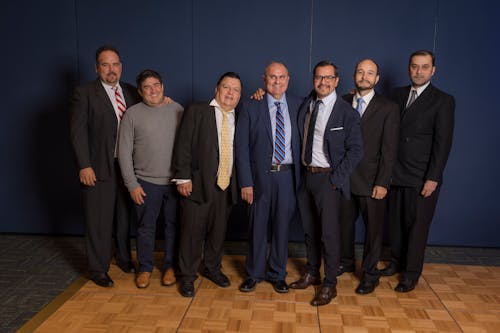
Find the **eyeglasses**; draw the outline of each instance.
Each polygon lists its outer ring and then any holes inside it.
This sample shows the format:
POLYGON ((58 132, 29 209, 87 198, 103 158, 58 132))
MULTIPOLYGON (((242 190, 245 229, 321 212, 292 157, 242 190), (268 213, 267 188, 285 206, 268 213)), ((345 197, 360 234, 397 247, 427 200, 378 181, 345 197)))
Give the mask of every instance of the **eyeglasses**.
POLYGON ((318 75, 314 75, 313 78, 316 81, 320 81, 324 80, 326 81, 330 81, 334 80, 337 76, 333 75, 324 75, 326 76, 318 75))

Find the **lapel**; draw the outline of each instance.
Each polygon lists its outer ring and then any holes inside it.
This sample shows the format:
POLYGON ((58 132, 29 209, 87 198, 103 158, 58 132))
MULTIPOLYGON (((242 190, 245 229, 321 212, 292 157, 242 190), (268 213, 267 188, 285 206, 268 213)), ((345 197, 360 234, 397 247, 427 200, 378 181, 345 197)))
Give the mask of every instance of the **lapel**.
POLYGON ((105 105, 107 110, 116 118, 116 114, 111 101, 110 100, 108 95, 99 79, 98 78, 95 82, 95 95, 96 95, 98 100, 99 100, 105 105))
MULTIPOLYGON (((207 133, 209 137, 206 137, 208 141, 214 143, 209 146, 213 147, 217 154, 217 161, 218 159, 219 146, 218 137, 217 124, 215 114, 215 107, 208 105, 207 109, 205 113, 205 117, 202 117, 200 126, 207 126, 207 133)), ((199 112, 202 113, 201 109, 199 112)))
POLYGON ((339 121, 342 119, 341 110, 338 106, 339 104, 340 98, 337 97, 337 100, 336 100, 326 126, 325 131, 325 135, 329 129, 335 127, 337 126, 334 124, 342 124, 342 121, 339 121))
POLYGON ((379 98, 376 92, 375 94, 371 100, 361 118, 361 124, 363 124, 370 121, 367 120, 372 117, 377 111, 380 105, 379 98))
POLYGON ((131 106, 135 104, 136 102, 131 94, 131 93, 128 88, 130 88, 124 83, 120 82, 120 86, 122 87, 122 90, 124 97, 127 109, 131 106))
MULTIPOLYGON (((404 108, 401 117, 401 121, 406 120, 406 118, 411 119, 418 115, 418 110, 425 108, 425 105, 434 92, 434 87, 430 84, 417 98, 408 108, 404 108)), ((404 96, 406 96, 405 102, 406 104, 410 91, 410 87, 404 96)))
POLYGON ((270 114, 269 106, 267 100, 267 93, 259 104, 259 120, 264 126, 267 134, 270 141, 273 142, 272 129, 271 119, 270 114))

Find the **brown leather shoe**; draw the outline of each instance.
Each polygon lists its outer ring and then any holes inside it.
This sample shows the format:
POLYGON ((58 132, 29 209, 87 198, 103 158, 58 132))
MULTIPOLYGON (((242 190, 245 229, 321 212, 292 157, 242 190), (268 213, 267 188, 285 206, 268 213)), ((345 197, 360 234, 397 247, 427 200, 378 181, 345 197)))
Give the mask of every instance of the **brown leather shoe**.
POLYGON ((169 268, 164 274, 162 278, 162 285, 166 286, 170 286, 176 283, 176 280, 175 273, 173 268, 169 268))
POLYGON ((321 281, 320 277, 316 277, 307 272, 298 280, 290 284, 289 287, 293 289, 305 289, 311 285, 320 285, 321 281))
POLYGON ((146 288, 149 286, 150 282, 151 272, 139 272, 135 280, 137 288, 146 288))
POLYGON ((320 306, 329 304, 333 298, 335 298, 337 294, 336 287, 331 287, 323 286, 320 291, 320 292, 316 294, 315 298, 311 301, 311 305, 316 306, 320 306))

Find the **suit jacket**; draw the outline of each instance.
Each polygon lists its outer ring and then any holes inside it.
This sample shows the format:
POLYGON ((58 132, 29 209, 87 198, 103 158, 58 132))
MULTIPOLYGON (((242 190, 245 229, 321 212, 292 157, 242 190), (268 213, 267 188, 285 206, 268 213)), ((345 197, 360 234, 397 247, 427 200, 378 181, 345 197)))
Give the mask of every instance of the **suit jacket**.
POLYGON ((403 87, 395 89, 393 96, 394 101, 398 104, 401 114, 401 119, 397 160, 394 168, 392 184, 399 186, 406 186, 420 188, 426 180, 432 180, 441 183, 443 173, 451 147, 453 134, 455 102, 453 96, 447 94, 430 84, 413 103, 406 109, 406 105, 410 91, 410 86, 403 87))
MULTIPOLYGON (((274 148, 274 137, 272 131, 272 127, 266 95, 261 101, 249 100, 244 103, 240 111, 237 125, 235 142, 236 158, 239 186, 244 187, 252 186, 258 189, 254 192, 257 197, 261 193, 270 189, 271 183, 269 179, 273 156, 274 148)), ((297 123, 297 119, 298 111, 303 99, 296 97, 292 95, 286 94, 286 100, 291 126, 291 146, 294 168, 295 186, 298 187, 300 176, 300 158, 301 154, 300 145, 300 138, 297 123)))
MULTIPOLYGON (((350 176, 356 166, 363 157, 363 149, 359 113, 355 110, 347 102, 338 97, 326 126, 324 136, 324 151, 328 160, 330 165, 333 169, 330 175, 330 182, 340 189, 345 198, 350 198, 350 176)), ((307 98, 300 108, 298 121, 300 137, 303 138, 306 115, 309 110, 310 102, 316 99, 315 94, 307 98)))
MULTIPOLYGON (((392 172, 396 157, 398 139, 399 123, 400 120, 398 106, 394 102, 376 93, 371 100, 361 118, 361 129, 363 140, 363 148, 364 154, 363 158, 353 172, 350 179, 351 185, 351 192, 356 195, 363 196, 371 196, 373 188, 376 185, 389 188, 392 172)), ((343 95, 343 98, 352 105, 354 94, 343 95)))
MULTIPOLYGON (((216 186, 219 161, 219 151, 218 136, 215 113, 215 107, 210 106, 208 102, 191 104, 184 112, 182 120, 179 128, 174 150, 173 164, 175 179, 192 179, 192 192, 188 199, 200 203, 208 202, 216 186)), ((236 204, 238 198, 235 167, 234 161, 230 183, 228 190, 231 191, 232 204, 236 204)))
MULTIPOLYGON (((79 169, 88 167, 92 167, 96 175, 97 179, 106 180, 111 176, 114 169, 114 157, 117 135, 118 123, 115 111, 111 102, 101 82, 99 79, 80 86, 76 87, 72 96, 70 106, 71 119, 70 130, 70 136, 79 169)), ((135 87, 125 82, 120 82, 127 108, 139 102, 140 98, 135 87)))

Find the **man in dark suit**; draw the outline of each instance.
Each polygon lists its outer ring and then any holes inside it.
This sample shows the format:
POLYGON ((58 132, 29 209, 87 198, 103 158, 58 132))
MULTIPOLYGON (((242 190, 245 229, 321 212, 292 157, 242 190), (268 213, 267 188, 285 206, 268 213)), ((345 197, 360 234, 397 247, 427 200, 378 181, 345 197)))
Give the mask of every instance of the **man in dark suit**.
POLYGON ((221 270, 223 243, 225 238, 227 221, 231 206, 237 202, 238 195, 233 160, 233 143, 235 128, 235 108, 240 100, 242 85, 239 76, 233 72, 227 72, 220 77, 215 90, 215 97, 211 102, 192 104, 184 112, 174 149, 174 173, 178 191, 181 195, 181 229, 179 255, 180 285, 179 292, 186 297, 194 297, 194 282, 203 256, 204 266, 202 274, 220 287, 228 287, 231 283, 221 270))
POLYGON ((340 195, 349 198, 351 192, 349 178, 363 154, 359 114, 346 102, 337 96, 335 89, 339 81, 336 67, 332 62, 322 61, 315 66, 313 78, 314 92, 306 100, 300 109, 298 121, 300 134, 303 139, 301 157, 305 172, 302 178, 297 195, 300 213, 304 230, 307 255, 306 273, 289 287, 296 289, 303 289, 311 285, 321 284, 320 274, 321 258, 324 253, 324 266, 325 276, 322 287, 311 302, 314 306, 327 305, 336 295, 337 273, 340 263, 340 238, 339 221, 340 195))
POLYGON ((391 275, 401 270, 399 285, 394 289, 398 292, 408 292, 414 289, 422 272, 425 250, 430 226, 436 206, 444 169, 451 149, 454 124, 455 101, 453 97, 436 88, 430 81, 435 72, 435 61, 433 53, 425 50, 412 53, 409 62, 409 75, 413 85, 399 88, 394 91, 394 101, 399 105, 401 116, 398 150, 396 163, 394 167, 389 197, 389 216, 391 251, 391 261, 388 267, 382 271, 382 275, 391 275))
POLYGON ((338 275, 347 272, 353 272, 355 267, 354 234, 356 220, 361 212, 365 228, 365 236, 362 269, 362 277, 359 285, 356 289, 357 294, 367 294, 373 292, 379 281, 380 274, 377 267, 382 247, 384 221, 386 213, 386 198, 395 159, 398 138, 399 120, 399 114, 397 105, 375 92, 374 88, 379 80, 378 65, 370 58, 357 63, 354 73, 356 92, 342 97, 360 113, 363 142, 364 156, 350 177, 351 189, 351 200, 341 199, 340 223, 341 235, 341 260, 338 275))
POLYGON ((297 115, 302 99, 286 94, 289 80, 288 70, 283 63, 273 62, 266 67, 263 78, 267 93, 262 100, 250 100, 244 103, 238 119, 235 141, 237 172, 242 199, 249 204, 249 246, 246 261, 247 278, 240 286, 240 291, 247 292, 254 290, 258 282, 266 280, 272 283, 276 293, 288 293, 288 286, 285 281, 288 255, 288 244, 289 224, 295 212, 296 204, 295 192, 299 182, 300 172, 300 140, 297 124, 297 115), (269 221, 271 225, 271 237, 269 259, 266 260, 269 221))
POLYGON ((112 46, 103 46, 96 50, 96 67, 97 79, 76 88, 71 99, 71 140, 78 166, 83 198, 83 203, 86 226, 86 250, 90 277, 96 284, 106 287, 114 286, 108 274, 109 267, 112 256, 112 239, 114 230, 116 247, 115 259, 117 264, 124 272, 131 273, 136 270, 131 262, 129 233, 131 201, 122 179, 116 153, 117 132, 120 120, 127 107, 135 104, 141 99, 134 87, 120 80, 122 68, 118 51, 112 46))

